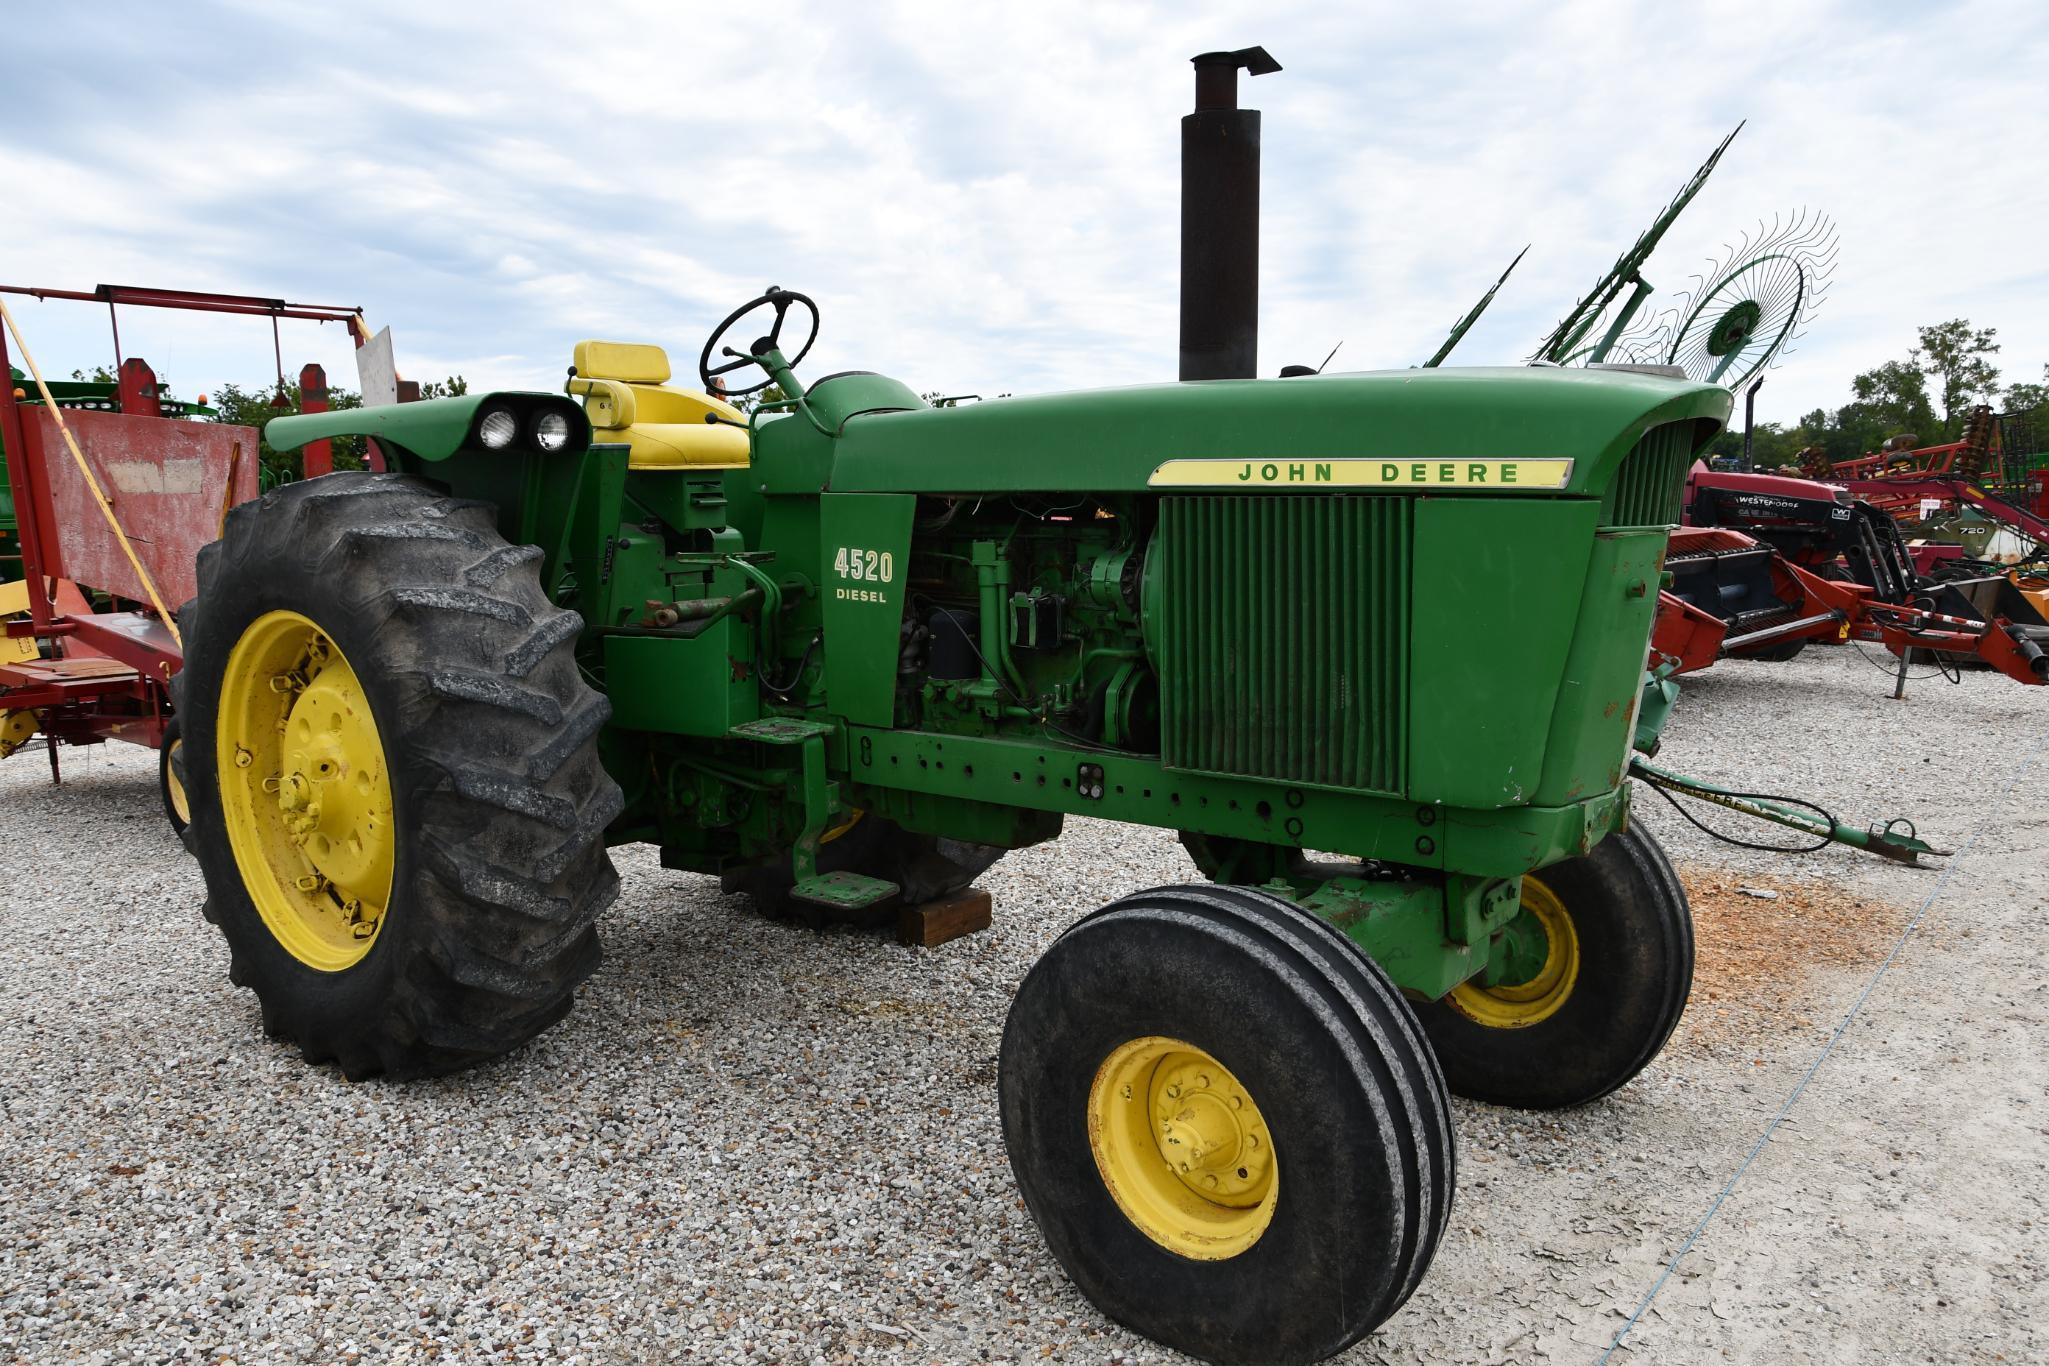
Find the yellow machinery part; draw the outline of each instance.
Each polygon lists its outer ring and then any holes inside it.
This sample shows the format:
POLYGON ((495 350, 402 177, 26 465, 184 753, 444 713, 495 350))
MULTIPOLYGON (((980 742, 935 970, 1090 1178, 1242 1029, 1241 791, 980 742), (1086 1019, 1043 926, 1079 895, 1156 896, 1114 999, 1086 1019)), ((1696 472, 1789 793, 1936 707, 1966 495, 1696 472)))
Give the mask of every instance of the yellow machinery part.
MULTIPOLYGON (((0 621, 23 616, 29 612, 28 584, 25 579, 0 585, 0 621)), ((38 645, 32 637, 0 637, 0 664, 29 662, 39 658, 38 645)))
POLYGON ((178 821, 189 826, 191 818, 190 802, 185 786, 179 776, 179 756, 182 751, 183 739, 171 741, 171 752, 165 767, 165 786, 169 804, 178 821))
POLYGON ((1480 1024, 1494 1028, 1519 1028, 1537 1024, 1553 1015, 1573 993, 1580 965, 1580 948, 1572 918, 1562 901, 1537 877, 1527 874, 1522 881, 1522 908, 1534 917, 1547 937, 1546 959, 1537 974, 1525 982, 1487 987, 1470 981, 1455 988, 1447 999, 1455 1010, 1480 1024))
POLYGON ((666 384, 672 372, 665 351, 654 345, 586 340, 577 344, 567 392, 583 398, 595 442, 625 442, 629 447, 629 468, 636 470, 746 467, 751 459, 745 415, 731 404, 702 391, 666 384))
POLYGON ((7 758, 36 733, 39 727, 38 714, 30 710, 0 711, 0 759, 7 758))
POLYGON ((2049 621, 2049 578, 2023 576, 2019 571, 2010 571, 2008 577, 2017 591, 2022 595, 2045 621, 2049 621))
POLYGON ((1249 1250, 1271 1223, 1278 1198, 1277 1162, 1264 1117, 1245 1086, 1208 1052, 1180 1040, 1146 1035, 1116 1048, 1097 1070, 1088 1100, 1087 1130, 1100 1177, 1122 1212, 1150 1239, 1173 1252, 1196 1260, 1223 1261, 1249 1250))
POLYGON ((269 932, 292 957, 318 971, 339 972, 359 963, 372 949, 391 901, 397 843, 394 804, 385 754, 363 685, 340 649, 313 620, 294 612, 273 610, 250 624, 229 654, 220 692, 216 758, 224 820, 243 883, 269 932))

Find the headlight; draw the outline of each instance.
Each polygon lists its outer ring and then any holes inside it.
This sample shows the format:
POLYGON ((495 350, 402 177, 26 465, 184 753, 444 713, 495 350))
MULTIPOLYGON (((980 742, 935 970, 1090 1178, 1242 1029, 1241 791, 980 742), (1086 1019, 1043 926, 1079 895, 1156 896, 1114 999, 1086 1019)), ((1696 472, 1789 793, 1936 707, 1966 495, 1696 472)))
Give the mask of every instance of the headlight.
POLYGON ((540 412, 533 425, 533 438, 537 446, 544 452, 554 452, 563 449, 569 441, 570 423, 564 413, 553 409, 540 412))
POLYGON ((501 449, 509 445, 517 435, 518 425, 516 418, 509 409, 501 407, 490 410, 483 416, 479 425, 479 439, 482 445, 489 449, 501 449))

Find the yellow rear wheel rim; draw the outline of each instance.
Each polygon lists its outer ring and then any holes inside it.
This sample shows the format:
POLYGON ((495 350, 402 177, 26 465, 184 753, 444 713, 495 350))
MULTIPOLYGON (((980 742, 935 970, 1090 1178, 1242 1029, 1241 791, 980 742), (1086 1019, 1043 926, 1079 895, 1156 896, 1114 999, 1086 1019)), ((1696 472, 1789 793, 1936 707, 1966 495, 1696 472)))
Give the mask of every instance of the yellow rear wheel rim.
POLYGON ((294 958, 317 971, 338 972, 357 965, 374 947, 390 903, 396 848, 393 800, 384 752, 362 683, 341 650, 315 622, 297 612, 273 611, 252 622, 230 652, 221 687, 216 756, 224 820, 243 883, 271 936, 294 958))
POLYGON ((1521 906, 1540 926, 1548 942, 1543 966, 1527 982, 1483 986, 1471 981, 1454 988, 1448 999, 1453 1008, 1478 1023, 1493 1028, 1520 1028, 1540 1023, 1561 1008, 1574 990, 1580 966, 1580 951, 1573 920, 1563 903, 1549 887, 1533 875, 1522 878, 1521 906))
POLYGON ((1148 1035, 1120 1045, 1099 1067, 1088 1098, 1088 1136, 1099 1173, 1117 1206, 1146 1237, 1173 1252, 1198 1260, 1226 1260, 1251 1248, 1271 1222, 1277 1197, 1277 1163, 1266 1121, 1247 1089, 1209 1053, 1183 1041, 1148 1035))
POLYGON ((178 762, 182 749, 182 738, 171 743, 165 766, 165 783, 171 809, 180 823, 190 825, 190 807, 185 787, 178 775, 178 762))

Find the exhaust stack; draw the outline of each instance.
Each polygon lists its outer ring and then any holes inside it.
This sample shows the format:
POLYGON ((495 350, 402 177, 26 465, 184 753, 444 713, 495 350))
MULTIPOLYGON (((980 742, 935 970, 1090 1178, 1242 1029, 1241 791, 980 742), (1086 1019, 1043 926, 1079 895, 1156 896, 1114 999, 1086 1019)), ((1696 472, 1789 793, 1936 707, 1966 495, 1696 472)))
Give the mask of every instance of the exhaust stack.
POLYGON ((1237 84, 1240 67, 1255 77, 1282 69, 1262 47, 1204 53, 1191 59, 1195 69, 1195 110, 1182 119, 1182 223, 1179 379, 1254 378, 1257 362, 1260 111, 1238 108, 1237 84))

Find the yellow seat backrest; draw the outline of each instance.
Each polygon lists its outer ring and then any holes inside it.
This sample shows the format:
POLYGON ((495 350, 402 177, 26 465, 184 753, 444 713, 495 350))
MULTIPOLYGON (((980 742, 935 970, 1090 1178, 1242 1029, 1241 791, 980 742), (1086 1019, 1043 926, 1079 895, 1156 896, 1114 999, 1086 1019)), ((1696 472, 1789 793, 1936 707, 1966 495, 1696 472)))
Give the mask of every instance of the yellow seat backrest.
POLYGON ((633 384, 665 385, 673 375, 665 350, 656 345, 586 340, 575 344, 573 362, 578 378, 611 379, 633 384))
POLYGON ((732 405, 703 391, 666 384, 672 373, 665 350, 655 345, 587 340, 576 344, 568 393, 583 397, 595 442, 626 442, 630 447, 629 468, 637 470, 709 467, 744 467, 749 463, 750 447, 745 415, 732 405), (709 414, 724 421, 706 421, 709 414))

